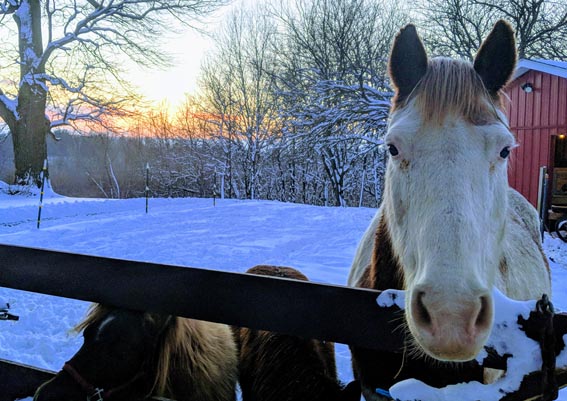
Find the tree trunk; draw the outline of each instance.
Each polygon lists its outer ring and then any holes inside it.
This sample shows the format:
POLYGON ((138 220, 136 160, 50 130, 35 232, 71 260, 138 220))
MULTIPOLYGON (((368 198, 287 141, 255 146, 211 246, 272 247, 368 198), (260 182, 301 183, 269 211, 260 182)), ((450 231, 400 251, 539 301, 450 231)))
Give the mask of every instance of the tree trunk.
POLYGON ((43 76, 45 70, 40 60, 43 50, 41 28, 41 6, 39 0, 23 0, 18 10, 14 15, 19 30, 20 73, 20 87, 18 95, 17 117, 14 125, 9 127, 12 133, 15 164, 15 183, 20 184, 28 184, 35 183, 39 188, 41 184, 40 175, 43 166, 43 162, 47 157, 47 149, 46 136, 50 128, 50 123, 45 113, 47 100, 47 87, 43 76))
POLYGON ((41 184, 40 175, 44 161, 47 157, 47 152, 46 135, 49 129, 49 122, 45 116, 45 96, 40 96, 31 94, 21 95, 25 90, 23 87, 20 91, 18 112, 20 113, 20 118, 12 129, 15 169, 15 184, 30 184, 34 183, 39 187, 41 184))

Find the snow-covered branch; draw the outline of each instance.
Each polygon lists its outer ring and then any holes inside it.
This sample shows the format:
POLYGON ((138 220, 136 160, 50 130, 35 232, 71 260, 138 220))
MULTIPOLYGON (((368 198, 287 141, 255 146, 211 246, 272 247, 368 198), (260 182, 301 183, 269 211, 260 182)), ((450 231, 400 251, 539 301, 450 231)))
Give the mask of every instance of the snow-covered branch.
POLYGON ((296 102, 294 107, 286 112, 289 122, 293 128, 294 135, 312 141, 334 143, 347 141, 378 145, 381 144, 380 136, 384 132, 389 111, 391 93, 379 90, 369 86, 347 85, 342 82, 325 80, 318 82, 311 87, 310 93, 311 97, 308 102, 296 102))
POLYGON ((227 0, 179 0, 175 1, 161 0, 130 0, 99 2, 87 0, 92 8, 74 3, 72 12, 60 10, 60 14, 65 16, 63 35, 56 39, 51 39, 45 48, 41 60, 41 65, 45 66, 56 50, 66 49, 71 43, 88 43, 92 45, 104 43, 119 46, 122 52, 132 55, 140 50, 145 50, 152 63, 158 62, 152 48, 146 40, 152 38, 159 38, 161 30, 169 28, 167 19, 173 17, 185 23, 194 20, 225 3, 227 0), (92 41, 92 34, 101 37, 103 41, 92 41))
POLYGON ((80 96, 70 99, 64 109, 55 111, 52 116, 50 127, 53 129, 59 127, 72 125, 79 121, 96 123, 101 125, 106 126, 111 116, 115 117, 128 114, 120 106, 128 100, 123 99, 112 101, 103 101, 99 99, 90 98, 84 95, 80 96))
POLYGON ((16 120, 19 118, 17 110, 17 98, 11 98, 7 95, 0 88, 0 117, 7 122, 10 120, 16 120))
POLYGON ((11 14, 15 12, 17 10, 19 3, 17 0, 5 0, 0 2, 0 14, 11 14))
POLYGON ((55 77, 48 74, 34 74, 34 78, 37 80, 48 81, 52 85, 56 86, 60 86, 68 92, 73 93, 81 93, 85 87, 85 77, 79 82, 77 86, 73 86, 68 83, 65 79, 59 77, 55 77))

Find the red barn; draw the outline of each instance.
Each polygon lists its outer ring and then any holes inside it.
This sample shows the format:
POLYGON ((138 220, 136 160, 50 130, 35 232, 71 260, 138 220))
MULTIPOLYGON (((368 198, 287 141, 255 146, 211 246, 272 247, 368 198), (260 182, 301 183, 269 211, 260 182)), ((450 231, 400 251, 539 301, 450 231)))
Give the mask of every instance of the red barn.
POLYGON ((545 211, 553 204, 555 209, 561 205, 567 206, 567 62, 544 60, 522 60, 518 64, 513 80, 508 86, 506 91, 510 98, 507 110, 511 130, 516 136, 519 146, 512 154, 510 162, 509 183, 527 198, 534 206, 539 207, 543 184, 542 167, 547 167, 549 179, 548 200, 545 211))

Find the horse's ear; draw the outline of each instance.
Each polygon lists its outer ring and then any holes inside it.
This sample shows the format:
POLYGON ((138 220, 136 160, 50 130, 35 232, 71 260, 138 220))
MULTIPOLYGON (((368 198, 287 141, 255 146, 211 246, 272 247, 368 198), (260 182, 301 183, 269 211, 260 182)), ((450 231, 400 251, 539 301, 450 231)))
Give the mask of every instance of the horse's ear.
POLYGON ((422 42, 418 35, 414 25, 410 24, 402 28, 395 38, 392 47, 389 60, 389 74, 396 91, 395 103, 401 102, 408 97, 418 83, 425 74, 427 69, 427 56, 422 42))
POLYGON ((517 55, 515 39, 513 30, 509 23, 503 20, 497 21, 492 30, 481 46, 474 60, 474 68, 481 77, 484 84, 488 91, 492 94, 496 94, 508 81, 511 77, 515 68, 517 55))
POLYGON ((155 313, 147 314, 149 318, 145 320, 145 325, 146 334, 151 338, 155 338, 160 336, 167 328, 171 323, 174 317, 167 315, 163 315, 155 313))

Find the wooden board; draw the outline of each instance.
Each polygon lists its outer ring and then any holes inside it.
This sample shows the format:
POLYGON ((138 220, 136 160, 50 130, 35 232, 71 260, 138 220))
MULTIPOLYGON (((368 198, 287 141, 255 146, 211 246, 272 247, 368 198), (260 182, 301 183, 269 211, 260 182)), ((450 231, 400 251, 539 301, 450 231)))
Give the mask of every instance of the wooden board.
POLYGON ((23 398, 33 396, 37 387, 54 376, 54 372, 49 371, 0 359, 0 401, 12 401, 18 398, 23 398))
POLYGON ((108 304, 124 308, 151 311, 257 329, 268 330, 388 351, 399 351, 403 345, 403 332, 395 329, 400 325, 400 311, 396 308, 380 308, 376 303, 377 291, 311 283, 286 279, 122 260, 37 249, 0 245, 0 286, 58 296, 108 304))

